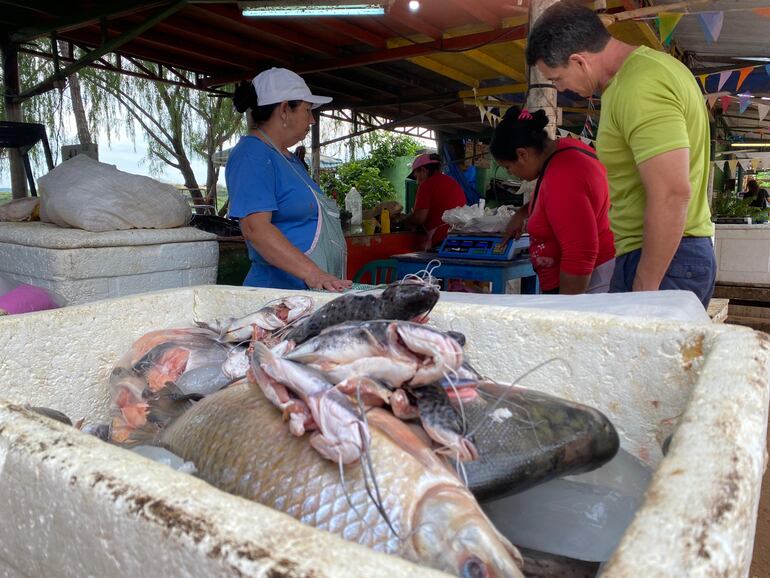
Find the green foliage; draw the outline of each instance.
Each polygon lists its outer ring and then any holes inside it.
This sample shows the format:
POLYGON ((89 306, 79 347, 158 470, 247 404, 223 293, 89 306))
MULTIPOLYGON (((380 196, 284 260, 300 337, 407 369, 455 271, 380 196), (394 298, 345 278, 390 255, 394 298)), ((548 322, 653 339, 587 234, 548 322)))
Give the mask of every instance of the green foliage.
POLYGON ((362 204, 364 209, 372 208, 381 202, 395 198, 396 192, 392 183, 381 175, 384 170, 393 166, 397 157, 415 155, 421 147, 415 140, 405 135, 392 134, 381 131, 376 131, 366 136, 366 141, 370 148, 369 156, 359 161, 351 161, 338 166, 335 172, 325 172, 321 174, 320 185, 327 195, 335 197, 340 206, 344 206, 344 196, 354 185, 362 197, 362 204))
POLYGON ((327 195, 334 196, 340 206, 344 206, 344 195, 353 187, 357 188, 362 197, 362 205, 364 209, 372 208, 382 201, 393 199, 395 195, 395 189, 390 181, 384 178, 376 167, 369 166, 365 161, 352 161, 339 166, 336 173, 328 172, 321 173, 320 185, 327 195))
POLYGON ((768 210, 750 206, 752 199, 742 199, 730 192, 716 195, 712 202, 712 212, 714 216, 733 217, 751 217, 753 222, 763 222, 767 220, 768 216, 768 210))
POLYGON ((381 171, 393 166, 397 157, 406 156, 415 156, 422 147, 417 141, 406 135, 379 131, 375 131, 367 135, 370 149, 369 156, 364 160, 368 165, 375 167, 381 171))

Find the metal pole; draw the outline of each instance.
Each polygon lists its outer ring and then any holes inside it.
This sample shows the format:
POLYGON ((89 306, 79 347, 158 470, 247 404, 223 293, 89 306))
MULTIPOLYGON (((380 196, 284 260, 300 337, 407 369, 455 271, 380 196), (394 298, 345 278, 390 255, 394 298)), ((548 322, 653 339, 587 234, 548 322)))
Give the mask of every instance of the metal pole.
MULTIPOLYGON (((546 112, 550 122, 545 129, 553 140, 556 136, 556 128, 558 120, 557 99, 557 92, 555 86, 534 66, 528 69, 528 82, 529 86, 527 100, 527 108, 532 111, 542 109, 546 112)), ((529 9, 529 15, 530 31, 541 14, 550 6, 560 0, 530 0, 529 9)))
MULTIPOLYGON (((20 90, 18 55, 18 45, 11 42, 6 36, 0 40, 0 48, 2 52, 2 61, 5 93, 4 98, 6 114, 6 120, 14 122, 24 122, 20 103, 14 101, 20 90)), ((8 154, 10 165, 10 172, 12 192, 12 199, 27 197, 27 181, 22 157, 17 149, 8 149, 8 154)))
POLYGON ((312 176, 316 182, 320 182, 320 128, 321 116, 317 114, 316 122, 312 125, 311 134, 312 167, 312 176))

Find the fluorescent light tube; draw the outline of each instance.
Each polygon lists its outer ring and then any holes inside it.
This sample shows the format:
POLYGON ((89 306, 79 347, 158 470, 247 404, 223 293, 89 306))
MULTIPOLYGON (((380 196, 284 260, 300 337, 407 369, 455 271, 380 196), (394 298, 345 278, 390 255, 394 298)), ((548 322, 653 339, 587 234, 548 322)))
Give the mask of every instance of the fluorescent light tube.
POLYGON ((382 15, 386 12, 382 4, 334 4, 324 5, 320 4, 314 5, 289 5, 271 4, 266 2, 264 6, 253 4, 243 8, 242 12, 243 16, 255 17, 306 16, 351 16, 374 15, 382 15))

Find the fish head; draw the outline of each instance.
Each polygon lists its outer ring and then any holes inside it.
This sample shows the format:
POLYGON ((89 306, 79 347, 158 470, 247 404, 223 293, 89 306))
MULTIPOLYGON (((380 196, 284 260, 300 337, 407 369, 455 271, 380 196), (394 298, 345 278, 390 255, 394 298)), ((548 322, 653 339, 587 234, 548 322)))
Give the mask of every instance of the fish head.
POLYGON ((423 318, 433 309, 439 298, 439 290, 434 286, 420 281, 406 281, 392 284, 384 290, 381 299, 385 306, 384 319, 416 320, 423 318))
POLYGON ((496 530, 473 497, 465 488, 450 486, 437 486, 425 493, 415 511, 412 540, 417 562, 465 578, 523 578, 520 568, 524 561, 517 549, 496 530))
POLYGON ((288 309, 286 316, 286 322, 289 323, 306 316, 313 307, 313 301, 311 298, 304 296, 291 296, 282 300, 283 305, 288 309))

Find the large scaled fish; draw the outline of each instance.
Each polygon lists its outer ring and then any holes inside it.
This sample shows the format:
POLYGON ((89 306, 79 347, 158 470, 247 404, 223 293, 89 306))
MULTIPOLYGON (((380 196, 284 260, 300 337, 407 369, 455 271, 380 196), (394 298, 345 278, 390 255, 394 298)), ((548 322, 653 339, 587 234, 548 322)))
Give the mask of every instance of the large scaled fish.
MULTIPOLYGON (((480 380, 477 390, 462 388, 462 414, 466 421, 464 434, 471 435, 480 456, 478 460, 464 463, 469 487, 478 499, 500 498, 523 490, 559 476, 586 472, 598 468, 614 457, 619 447, 618 434, 609 419, 596 409, 580 404, 526 388, 480 380)), ((459 404, 455 397, 452 403, 459 404)))
POLYGON ((162 442, 170 450, 184 459, 195 463, 199 476, 220 489, 251 499, 291 515, 302 522, 382 552, 399 555, 412 561, 466 578, 524 578, 519 569, 521 557, 516 549, 494 529, 469 491, 411 428, 384 410, 374 409, 367 414, 371 433, 370 455, 388 524, 367 493, 361 465, 357 463, 344 468, 344 484, 341 479, 339 466, 323 458, 303 439, 290 434, 282 422, 281 415, 255 386, 237 384, 201 400, 164 432, 162 442))
POLYGON ((419 321, 425 318, 435 305, 439 298, 439 289, 426 283, 408 281, 391 284, 379 295, 371 293, 347 293, 327 303, 287 332, 284 338, 299 344, 317 335, 322 331, 332 326, 350 321, 365 321, 377 319, 419 321))

